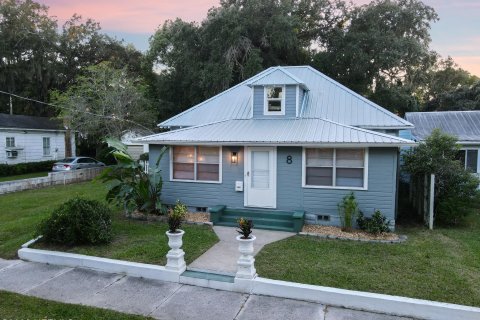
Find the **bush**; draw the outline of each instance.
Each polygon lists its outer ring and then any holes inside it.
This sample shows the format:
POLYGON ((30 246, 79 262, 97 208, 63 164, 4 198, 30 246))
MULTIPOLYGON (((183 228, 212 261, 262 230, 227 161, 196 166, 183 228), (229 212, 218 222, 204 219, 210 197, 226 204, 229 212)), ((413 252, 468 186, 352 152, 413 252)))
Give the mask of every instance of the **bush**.
POLYGON ((355 196, 353 192, 351 192, 344 197, 342 201, 338 204, 338 208, 341 220, 342 226, 342 230, 347 232, 351 231, 354 219, 358 213, 358 204, 356 200, 355 196))
POLYGON ((361 211, 359 213, 357 219, 357 224, 360 229, 369 233, 376 235, 382 233, 390 232, 389 226, 389 221, 387 221, 386 217, 382 214, 380 210, 375 210, 374 214, 370 217, 365 217, 361 211))
POLYGON ((13 165, 5 164, 0 164, 0 177, 3 177, 24 174, 47 171, 51 171, 53 164, 57 161, 42 161, 40 162, 34 162, 14 164, 13 165))
POLYGON ((188 209, 186 205, 177 200, 177 202, 174 208, 169 211, 168 217, 167 221, 169 226, 169 232, 174 233, 178 232, 177 230, 180 228, 182 223, 185 218, 188 211, 188 209))
POLYGON ((74 198, 62 204, 53 211, 50 217, 42 221, 38 228, 37 235, 43 235, 42 240, 49 243, 68 245, 91 244, 101 244, 108 243, 112 240, 111 215, 111 210, 105 205, 98 201, 79 198, 74 198))

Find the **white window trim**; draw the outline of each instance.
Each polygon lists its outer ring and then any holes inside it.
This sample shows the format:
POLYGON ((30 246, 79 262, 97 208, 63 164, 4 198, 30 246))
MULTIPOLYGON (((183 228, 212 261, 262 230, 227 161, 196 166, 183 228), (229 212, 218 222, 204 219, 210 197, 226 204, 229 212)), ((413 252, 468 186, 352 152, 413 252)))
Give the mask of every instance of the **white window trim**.
MULTIPOLYGON (((180 179, 173 179, 173 149, 174 145, 169 148, 169 158, 170 180, 172 182, 181 182, 195 183, 218 184, 222 184, 223 158, 223 146, 215 146, 219 148, 219 181, 196 180, 197 170, 197 160, 196 162, 197 156, 197 151, 198 145, 188 145, 188 147, 194 147, 194 160, 195 158, 194 167, 194 180, 180 179)), ((208 147, 213 147, 212 145, 208 147)))
MULTIPOLYGON (((350 190, 361 190, 368 191, 368 172, 369 152, 369 148, 364 148, 364 178, 363 176, 364 186, 362 187, 352 187, 330 186, 324 186, 306 185, 306 150, 307 148, 311 149, 315 149, 315 147, 303 147, 302 154, 302 188, 323 189, 327 189, 350 190)), ((332 177, 332 182, 335 183, 336 179, 336 170, 333 170, 332 177)), ((329 149, 362 149, 360 148, 341 148, 323 147, 329 149)), ((334 152, 334 157, 333 162, 337 161, 335 160, 336 152, 334 152)), ((316 148, 322 149, 321 146, 316 148)))
POLYGON ((16 141, 14 140, 16 140, 14 136, 6 136, 5 139, 5 146, 8 148, 15 148, 16 146, 16 141), (13 146, 8 146, 8 145, 7 141, 11 139, 13 139, 13 146))
POLYGON ((264 115, 285 115, 285 106, 286 90, 286 86, 282 85, 269 85, 264 87, 264 115), (267 92, 267 88, 271 88, 269 87, 281 87, 282 89, 281 109, 281 111, 269 111, 268 108, 267 92))
POLYGON ((472 174, 475 174, 480 175, 480 148, 472 147, 464 147, 460 148, 460 151, 465 151, 465 160, 463 166, 466 171, 467 169, 467 160, 468 156, 466 151, 471 150, 477 150, 478 153, 477 158, 477 172, 472 174))

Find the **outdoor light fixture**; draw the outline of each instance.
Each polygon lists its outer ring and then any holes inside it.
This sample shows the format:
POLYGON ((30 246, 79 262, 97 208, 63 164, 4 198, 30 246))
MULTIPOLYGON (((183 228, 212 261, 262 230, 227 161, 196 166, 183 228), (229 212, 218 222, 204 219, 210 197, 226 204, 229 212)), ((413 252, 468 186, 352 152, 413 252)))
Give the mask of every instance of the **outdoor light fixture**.
POLYGON ((232 152, 231 159, 231 163, 233 164, 237 164, 238 160, 238 156, 237 152, 232 152))

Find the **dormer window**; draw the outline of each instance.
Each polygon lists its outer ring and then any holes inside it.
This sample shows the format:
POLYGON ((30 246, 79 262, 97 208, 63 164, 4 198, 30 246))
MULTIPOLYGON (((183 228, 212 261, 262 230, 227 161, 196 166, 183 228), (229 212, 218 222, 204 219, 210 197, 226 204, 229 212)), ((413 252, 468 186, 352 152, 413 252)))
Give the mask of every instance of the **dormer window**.
POLYGON ((285 97, 284 93, 285 89, 283 86, 265 86, 265 102, 264 115, 285 115, 285 97))

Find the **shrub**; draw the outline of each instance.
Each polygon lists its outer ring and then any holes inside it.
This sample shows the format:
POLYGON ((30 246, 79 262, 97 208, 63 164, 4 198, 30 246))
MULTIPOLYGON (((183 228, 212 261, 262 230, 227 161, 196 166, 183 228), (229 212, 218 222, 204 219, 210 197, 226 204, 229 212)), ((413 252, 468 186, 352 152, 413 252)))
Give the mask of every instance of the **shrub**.
POLYGON ((365 217, 361 211, 359 213, 357 219, 357 224, 360 229, 369 233, 376 235, 382 233, 390 232, 389 226, 389 221, 387 221, 386 217, 382 214, 380 210, 375 210, 372 217, 365 217))
POLYGON ((178 199, 177 202, 173 209, 170 209, 167 220, 169 227, 169 232, 173 233, 177 233, 179 231, 177 231, 181 226, 181 225, 185 218, 188 211, 188 209, 186 205, 181 203, 178 199))
POLYGON ((67 245, 90 244, 101 244, 108 243, 112 240, 111 215, 111 210, 105 205, 98 201, 79 198, 74 198, 62 204, 53 211, 50 217, 42 221, 39 226, 37 231, 37 235, 43 235, 42 240, 46 242, 67 245))
POLYGON ((252 232, 252 228, 254 227, 253 222, 252 220, 248 220, 242 217, 236 222, 238 222, 238 226, 239 228, 237 231, 238 233, 242 235, 242 239, 250 239, 250 235, 252 232))
POLYGON ((342 226, 342 230, 345 231, 350 232, 352 229, 353 222, 358 213, 358 204, 355 197, 354 192, 350 192, 352 193, 347 194, 338 205, 339 214, 341 219, 342 226))
POLYGON ((34 162, 14 164, 13 165, 5 164, 0 164, 0 177, 10 176, 24 174, 39 172, 46 171, 51 171, 53 164, 57 161, 43 161, 39 162, 34 162))

